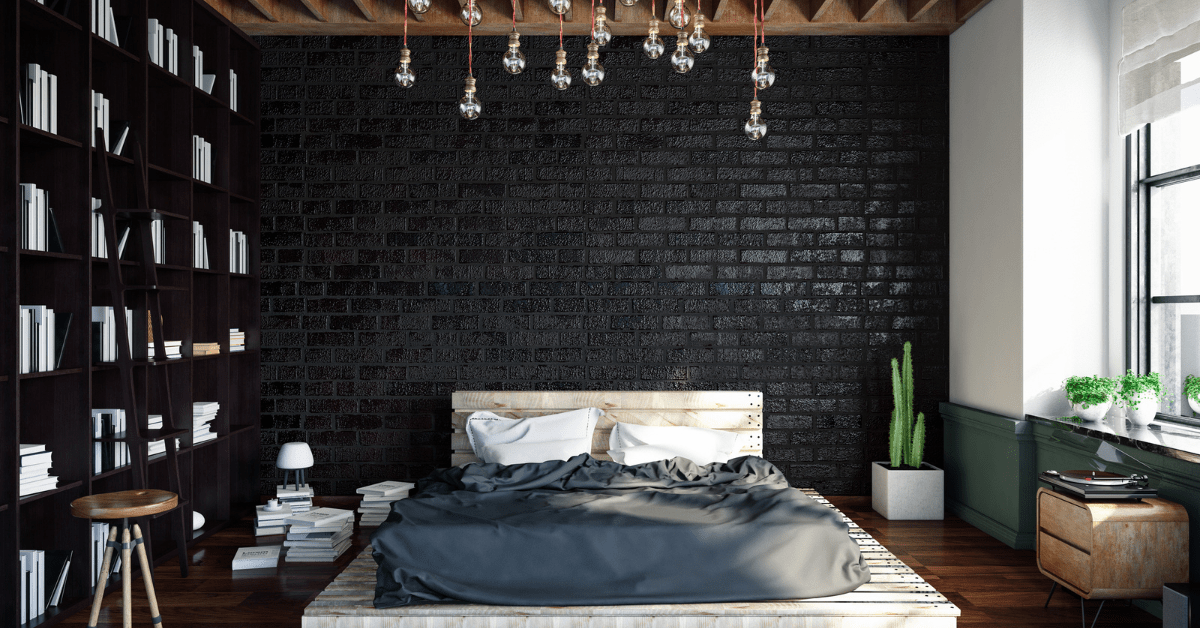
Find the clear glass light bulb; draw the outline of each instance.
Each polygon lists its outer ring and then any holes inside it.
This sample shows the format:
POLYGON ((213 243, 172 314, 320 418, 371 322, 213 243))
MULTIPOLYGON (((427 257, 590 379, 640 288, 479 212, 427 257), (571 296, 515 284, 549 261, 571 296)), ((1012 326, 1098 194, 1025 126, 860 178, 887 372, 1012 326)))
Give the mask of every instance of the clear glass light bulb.
POLYGON ((415 74, 411 67, 411 54, 409 49, 403 48, 401 51, 401 58, 398 66, 395 70, 394 78, 397 84, 402 87, 411 87, 415 81, 415 74))
POLYGON ((769 61, 768 48, 764 46, 758 48, 757 62, 751 73, 752 80, 758 89, 766 89, 773 85, 775 78, 775 72, 769 65, 769 61))
POLYGON ((693 32, 688 36, 688 43, 689 47, 694 53, 699 54, 708 50, 711 44, 711 38, 704 30, 704 15, 698 12, 695 17, 695 24, 693 32))
POLYGON ((766 136, 767 132, 767 128, 766 124, 761 117, 761 102, 756 99, 751 102, 750 118, 745 122, 744 129, 745 135, 751 140, 756 141, 766 136))
POLYGON ((549 8, 554 14, 563 15, 571 10, 571 0, 549 0, 549 8))
POLYGON ((605 77, 605 70, 598 60, 598 43, 594 41, 588 44, 587 61, 583 67, 581 75, 585 83, 590 86, 599 86, 605 77))
POLYGON ((459 100, 459 110, 462 116, 468 120, 474 120, 480 116, 482 109, 482 105, 475 95, 476 90, 474 77, 468 76, 465 80, 464 96, 459 100))
POLYGON ((526 66, 526 58, 519 49, 519 33, 514 31, 509 34, 508 51, 503 55, 502 62, 504 68, 511 74, 520 74, 526 66))
POLYGON ((556 53, 556 66, 551 75, 551 82, 558 90, 566 90, 570 85, 572 79, 570 73, 566 68, 566 51, 560 48, 556 53))
POLYGON ((656 18, 652 17, 649 24, 649 33, 643 43, 643 49, 645 53, 650 59, 658 59, 665 50, 665 45, 658 35, 659 31, 659 22, 656 18))
POLYGON ((672 7, 668 12, 667 17, 669 23, 676 29, 682 29, 690 23, 691 19, 691 11, 684 5, 682 0, 676 0, 672 7))
POLYGON ((607 26, 606 9, 604 6, 597 6, 596 11, 595 20, 592 31, 592 38, 598 45, 603 46, 608 44, 611 40, 613 35, 611 29, 607 26))
POLYGON ((635 6, 638 0, 618 0, 620 4, 627 7, 631 7, 635 6))
POLYGON ((431 5, 431 0, 407 0, 409 7, 414 13, 423 14, 427 12, 431 5))
POLYGON ((459 16, 463 23, 472 26, 478 26, 482 19, 482 14, 480 9, 476 2, 472 1, 463 6, 459 16))
POLYGON ((677 47, 670 59, 670 63, 673 69, 678 73, 687 73, 693 67, 694 61, 694 54, 688 49, 686 32, 681 30, 678 34, 677 39, 677 47))

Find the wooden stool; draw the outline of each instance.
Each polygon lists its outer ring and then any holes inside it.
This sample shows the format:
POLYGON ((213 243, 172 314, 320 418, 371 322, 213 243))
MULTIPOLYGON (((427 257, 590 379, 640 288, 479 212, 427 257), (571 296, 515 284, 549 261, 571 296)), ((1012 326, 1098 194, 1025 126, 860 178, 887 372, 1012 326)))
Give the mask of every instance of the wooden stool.
POLYGON ((129 522, 130 518, 149 516, 170 511, 178 506, 178 497, 175 493, 152 489, 142 489, 100 494, 80 498, 71 503, 71 514, 77 518, 111 520, 121 519, 121 541, 117 543, 118 528, 112 527, 109 534, 89 619, 88 626, 94 628, 97 624, 114 551, 119 548, 121 552, 121 576, 123 595, 123 627, 128 628, 132 627, 131 594, 131 561, 132 549, 136 546, 153 622, 156 626, 162 623, 153 586, 150 562, 147 557, 140 528, 136 523, 132 525, 132 541, 129 522))

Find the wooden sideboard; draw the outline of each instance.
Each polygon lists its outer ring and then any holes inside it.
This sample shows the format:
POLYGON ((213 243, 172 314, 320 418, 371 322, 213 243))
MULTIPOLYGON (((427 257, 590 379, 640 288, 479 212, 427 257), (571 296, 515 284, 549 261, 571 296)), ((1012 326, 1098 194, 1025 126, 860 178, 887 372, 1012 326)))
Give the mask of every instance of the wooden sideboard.
POLYGON ((1039 568, 1043 574, 1086 599, 1161 599, 1163 583, 1188 581, 1189 555, 1188 515, 1182 505, 1166 500, 1156 498, 1125 502, 1111 501, 1082 501, 1041 487, 1037 494, 1037 558, 1039 568))

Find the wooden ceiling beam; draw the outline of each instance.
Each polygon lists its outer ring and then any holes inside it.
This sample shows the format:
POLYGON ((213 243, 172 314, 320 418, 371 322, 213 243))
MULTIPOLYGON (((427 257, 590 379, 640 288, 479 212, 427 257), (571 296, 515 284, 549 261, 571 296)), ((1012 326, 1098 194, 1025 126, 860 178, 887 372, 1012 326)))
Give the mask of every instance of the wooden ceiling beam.
POLYGON ((838 0, 812 0, 812 13, 810 19, 810 21, 816 22, 826 16, 832 8, 836 5, 838 0))
POLYGON ((961 23, 964 22, 985 6, 991 0, 956 0, 956 20, 961 23))
POLYGON ((373 22, 377 21, 374 8, 374 0, 353 0, 355 5, 367 21, 373 22))
POLYGON ((300 0, 304 7, 318 20, 322 22, 326 22, 328 21, 325 15, 325 11, 327 6, 328 0, 300 0))
POLYGON ((277 6, 278 0, 246 0, 249 4, 271 22, 277 22, 279 19, 277 13, 278 10, 277 6))
POLYGON ((872 18, 886 2, 886 0, 857 0, 857 17, 859 21, 866 21, 872 18))
POLYGON ((908 17, 909 21, 915 21, 921 18, 938 4, 942 0, 908 0, 908 17))

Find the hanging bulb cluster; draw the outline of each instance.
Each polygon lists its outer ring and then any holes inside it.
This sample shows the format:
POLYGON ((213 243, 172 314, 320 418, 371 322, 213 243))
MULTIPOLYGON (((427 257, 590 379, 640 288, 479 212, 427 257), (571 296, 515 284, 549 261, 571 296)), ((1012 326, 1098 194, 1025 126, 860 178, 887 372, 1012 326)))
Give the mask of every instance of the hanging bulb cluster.
POLYGON ((691 22, 691 12, 684 4, 684 0, 676 0, 667 14, 668 21, 675 29, 683 29, 691 22))
POLYGON ((769 64, 769 52, 767 46, 762 46, 757 49, 757 59, 756 64, 751 73, 751 77, 754 84, 757 89, 766 89, 773 85, 775 78, 775 73, 769 64))
POLYGON ((695 54, 700 54, 708 50, 711 44, 711 38, 704 30, 703 26, 704 18, 703 14, 698 10, 695 17, 695 24, 693 32, 688 36, 688 46, 695 54))
POLYGON ((599 86, 603 80, 605 75, 605 71, 603 67, 599 62, 598 42, 594 41, 588 44, 587 61, 583 67, 581 75, 585 83, 590 86, 599 86))
POLYGON ((476 91, 475 80, 474 76, 468 76, 465 80, 464 93, 463 97, 459 100, 459 110, 462 116, 468 120, 475 120, 481 114, 482 104, 475 95, 476 91))
POLYGON ((520 50, 519 34, 515 30, 509 33, 508 50, 503 56, 502 63, 504 68, 511 74, 520 74, 526 66, 526 58, 520 50))
POLYGON ((566 90, 570 85, 572 80, 570 72, 566 68, 566 53, 564 49, 560 48, 556 53, 555 69, 551 72, 551 82, 558 90, 566 90))
POLYGON ((606 9, 603 5, 596 8, 596 13, 592 31, 592 38, 594 42, 600 46, 608 45, 614 35, 607 24, 606 9))
POLYGON ((694 61, 694 55, 688 47, 687 35, 686 31, 680 30, 677 36, 677 47, 671 56, 670 63, 675 72, 683 74, 688 72, 693 67, 694 61))
POLYGON ((394 72, 394 77, 397 84, 401 87, 409 88, 415 83, 415 74, 411 67, 411 51, 405 46, 401 51, 400 63, 394 72))
POLYGON ((649 25, 649 32, 643 43, 643 49, 646 55, 651 59, 658 59, 665 50, 665 46, 658 34, 660 21, 655 18, 651 17, 649 25))

